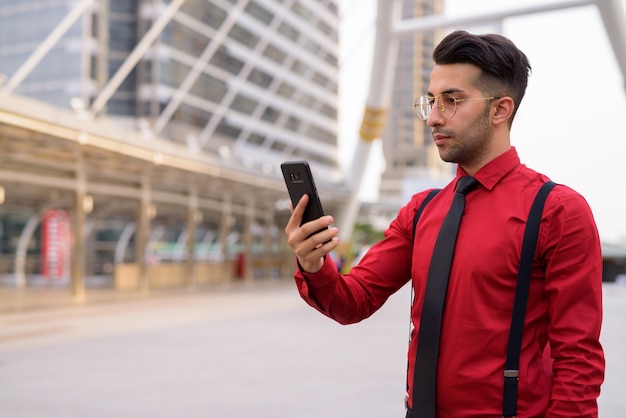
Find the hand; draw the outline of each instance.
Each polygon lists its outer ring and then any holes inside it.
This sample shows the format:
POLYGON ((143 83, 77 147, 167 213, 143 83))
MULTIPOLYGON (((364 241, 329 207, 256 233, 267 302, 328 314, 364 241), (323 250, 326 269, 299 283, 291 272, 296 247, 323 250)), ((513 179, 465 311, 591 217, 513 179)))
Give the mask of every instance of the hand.
POLYGON ((300 225, 308 200, 308 195, 304 195, 298 203, 295 208, 291 207, 292 214, 285 228, 285 232, 288 237, 288 244, 293 250, 297 257, 301 267, 305 272, 314 273, 320 270, 324 263, 324 256, 334 249, 338 244, 338 229, 330 226, 334 221, 333 216, 323 216, 313 221, 300 225))

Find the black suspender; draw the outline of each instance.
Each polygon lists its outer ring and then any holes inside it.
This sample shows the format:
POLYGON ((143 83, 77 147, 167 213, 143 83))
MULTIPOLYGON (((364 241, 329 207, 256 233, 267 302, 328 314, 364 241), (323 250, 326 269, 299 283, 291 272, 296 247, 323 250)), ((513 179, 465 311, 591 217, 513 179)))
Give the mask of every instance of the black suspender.
MULTIPOLYGON (((531 207, 524 235, 515 297, 504 372, 503 411, 503 417, 514 417, 516 412, 518 385, 519 378, 518 374, 520 353, 526 309, 534 256, 544 204, 548 195, 557 183, 548 180, 539 190, 531 207)), ((435 189, 430 191, 414 215, 412 237, 414 243, 417 224, 426 204, 441 190, 435 189)), ((413 302, 411 295, 411 307, 413 302)))
POLYGON ((434 189, 429 192, 429 193, 419 207, 414 217, 413 223, 412 238, 412 243, 414 243, 416 231, 417 224, 422 213, 425 207, 432 199, 436 195, 442 190, 440 189, 434 189))
POLYGON ((525 230, 520 263, 508 345, 504 374, 503 411, 503 417, 514 417, 516 413, 518 386, 519 361, 527 302, 534 256, 544 204, 547 197, 556 184, 548 180, 539 190, 532 205, 525 230))

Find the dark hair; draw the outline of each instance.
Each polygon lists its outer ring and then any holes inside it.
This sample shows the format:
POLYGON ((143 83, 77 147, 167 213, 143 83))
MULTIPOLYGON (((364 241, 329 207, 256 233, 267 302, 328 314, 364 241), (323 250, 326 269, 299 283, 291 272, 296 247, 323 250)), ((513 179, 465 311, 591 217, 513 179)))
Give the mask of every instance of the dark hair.
POLYGON ((497 96, 508 96, 513 99, 515 106, 509 125, 512 121, 525 93, 531 68, 529 61, 525 54, 515 46, 511 40, 503 36, 496 34, 475 35, 464 31, 455 31, 446 36, 433 51, 433 60, 437 65, 460 64, 472 64, 481 69, 481 74, 473 84, 485 94, 497 96))

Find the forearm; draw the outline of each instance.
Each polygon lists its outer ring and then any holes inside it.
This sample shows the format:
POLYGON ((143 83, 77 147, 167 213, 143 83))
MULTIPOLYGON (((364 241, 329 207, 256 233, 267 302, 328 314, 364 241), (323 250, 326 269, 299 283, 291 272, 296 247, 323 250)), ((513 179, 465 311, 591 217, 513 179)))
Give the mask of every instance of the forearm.
POLYGON ((305 273, 299 266, 294 277, 300 295, 309 305, 330 318, 342 324, 356 323, 371 315, 370 309, 366 308, 366 291, 353 279, 344 277, 339 273, 330 257, 326 257, 325 263, 317 273, 305 273))

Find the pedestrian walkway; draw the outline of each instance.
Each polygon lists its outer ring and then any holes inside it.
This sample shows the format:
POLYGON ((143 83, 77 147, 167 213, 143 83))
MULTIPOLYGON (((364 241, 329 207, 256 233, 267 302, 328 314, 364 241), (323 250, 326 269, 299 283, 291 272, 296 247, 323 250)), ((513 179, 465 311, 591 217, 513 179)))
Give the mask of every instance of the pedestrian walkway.
POLYGON ((68 286, 48 286, 42 285, 18 289, 8 286, 0 286, 0 314, 12 312, 39 310, 46 310, 116 302, 132 301, 165 297, 178 294, 198 293, 229 290, 245 287, 257 287, 270 285, 278 280, 268 281, 242 281, 222 282, 203 286, 199 288, 179 288, 119 291, 108 287, 92 287, 85 290, 83 297, 77 298, 73 296, 68 286))
MULTIPOLYGON (((394 295, 380 311, 362 323, 345 327, 337 324, 310 308, 299 298, 292 281, 284 280, 267 283, 242 283, 208 289, 124 294, 90 291, 83 303, 74 303, 66 289, 31 289, 18 296, 7 289, 0 291, 0 403, 0 416, 15 418, 183 417, 188 418, 251 416, 263 418, 374 417, 402 417, 410 293, 407 287, 394 295)), ((601 418, 621 418, 626 416, 626 398, 621 380, 626 370, 626 285, 605 284, 605 318, 602 338, 607 358, 606 380, 599 401, 601 418)))

